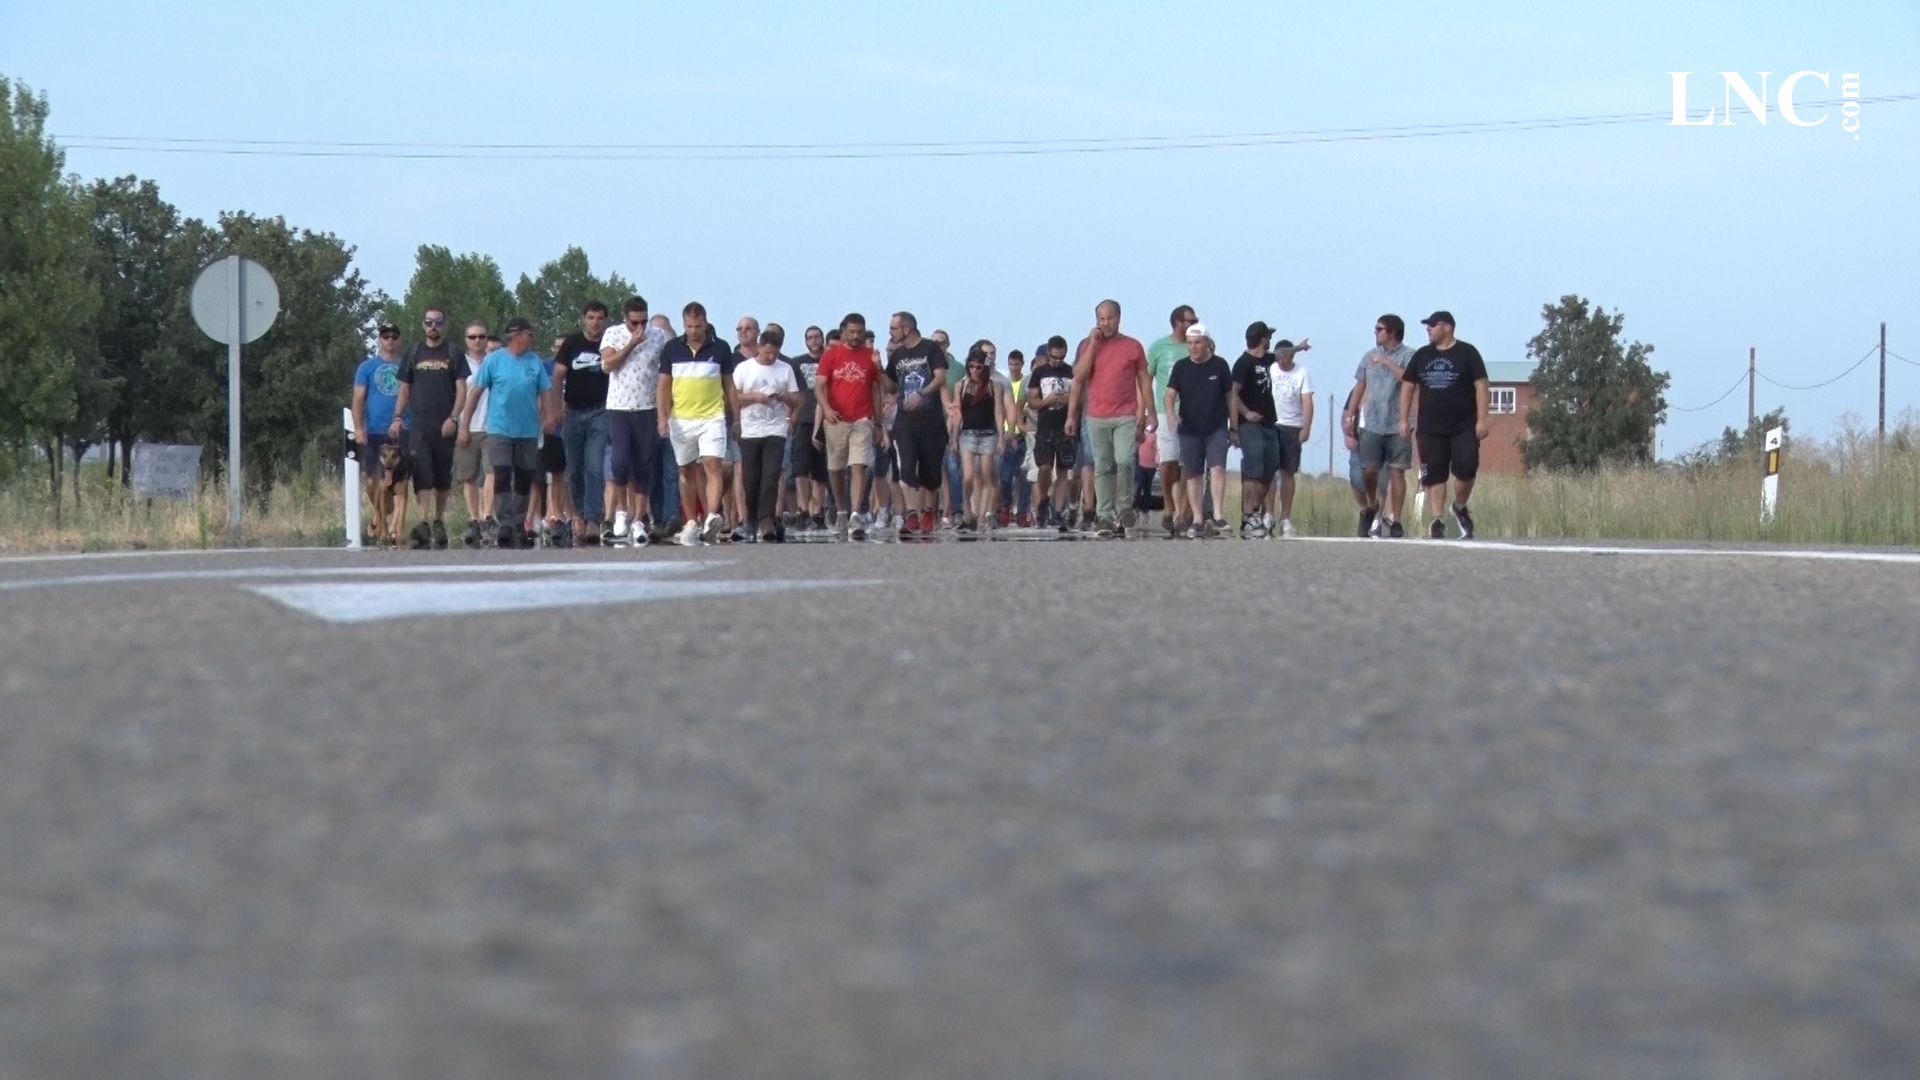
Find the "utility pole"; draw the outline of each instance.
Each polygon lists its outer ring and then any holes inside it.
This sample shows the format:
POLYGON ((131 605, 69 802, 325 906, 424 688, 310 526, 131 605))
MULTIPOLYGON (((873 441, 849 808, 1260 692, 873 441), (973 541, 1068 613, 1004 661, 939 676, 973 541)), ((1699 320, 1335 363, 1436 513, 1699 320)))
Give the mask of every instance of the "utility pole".
POLYGON ((1757 455, 1759 442, 1755 433, 1756 411, 1756 396, 1755 379, 1757 348, 1750 346, 1749 353, 1748 388, 1748 423, 1743 442, 1749 443, 1750 453, 1757 455))
POLYGON ((1886 431, 1886 324, 1883 320, 1880 324, 1879 335, 1879 385, 1877 453, 1883 451, 1886 431))

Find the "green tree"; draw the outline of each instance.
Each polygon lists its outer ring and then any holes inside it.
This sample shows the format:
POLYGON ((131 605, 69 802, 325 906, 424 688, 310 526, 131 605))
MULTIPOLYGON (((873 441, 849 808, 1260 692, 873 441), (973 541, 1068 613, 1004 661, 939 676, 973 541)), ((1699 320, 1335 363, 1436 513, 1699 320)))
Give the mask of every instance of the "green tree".
POLYGON ((478 319, 497 334, 514 309, 514 297, 506 288, 500 267, 490 256, 474 253, 456 255, 443 245, 421 245, 416 252, 416 267, 402 299, 386 304, 386 317, 400 327, 407 340, 417 339, 421 332, 421 321, 428 307, 440 307, 449 317, 449 334, 457 343, 466 323, 478 319))
POLYGON ((95 333, 107 393, 103 418, 106 434, 119 446, 119 479, 127 484, 132 445, 138 438, 171 436, 178 424, 171 419, 193 402, 180 396, 188 387, 166 373, 177 366, 182 351, 195 345, 186 333, 195 333, 184 301, 196 269, 178 210, 164 200, 152 181, 127 176, 94 182, 90 191, 94 261, 90 270, 101 291, 102 306, 95 333))
POLYGON ((1570 294, 1541 310, 1545 327, 1528 344, 1528 355, 1537 363, 1531 378, 1535 401, 1527 417, 1529 436, 1523 448, 1528 467, 1591 469, 1608 463, 1642 464, 1652 462, 1655 430, 1664 418, 1669 375, 1653 370, 1648 362, 1654 347, 1638 342, 1622 343, 1624 316, 1591 305, 1587 299, 1570 294))
POLYGON ((624 301, 636 291, 634 285, 615 272, 603 280, 592 275, 587 254, 579 247, 569 247, 558 259, 544 264, 534 279, 522 274, 514 290, 515 314, 529 319, 535 326, 535 347, 544 353, 555 339, 578 330, 581 310, 588 301, 598 300, 606 304, 616 317, 624 301))
POLYGON ((1781 406, 1757 417, 1742 431, 1728 425, 1717 439, 1705 442, 1676 458, 1676 465, 1693 470, 1706 470, 1733 465, 1756 467, 1760 465, 1766 432, 1775 426, 1783 429, 1783 451, 1791 443, 1789 419, 1781 406))
POLYGON ((93 421, 82 412, 102 395, 98 370, 86 361, 92 353, 91 328, 100 304, 99 292, 86 275, 91 250, 86 199, 76 180, 64 174, 64 155, 45 132, 49 103, 25 87, 0 76, 0 383, 8 388, 0 397, 0 439, 17 446, 37 442, 45 456, 56 523, 60 504, 62 448, 93 421))

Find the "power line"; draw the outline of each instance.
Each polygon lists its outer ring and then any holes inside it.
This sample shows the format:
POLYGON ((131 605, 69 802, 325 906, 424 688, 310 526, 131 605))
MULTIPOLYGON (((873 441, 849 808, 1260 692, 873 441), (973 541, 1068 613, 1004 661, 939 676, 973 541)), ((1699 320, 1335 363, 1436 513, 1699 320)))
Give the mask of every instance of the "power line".
POLYGON ((1836 376, 1818 383, 1802 386, 1785 384, 1777 381, 1762 372, 1755 371, 1760 379, 1779 389, 1790 391, 1806 391, 1821 388, 1837 382, 1856 370, 1877 353, 1879 348, 1877 344, 1872 347, 1857 361, 1836 376))
MULTIPOLYGON (((782 143, 505 143, 336 141, 293 139, 252 139, 88 134, 56 137, 69 149, 130 153, 156 153, 262 157, 433 160, 727 161, 1009 157, 1076 154, 1136 153, 1418 139, 1632 124, 1671 119, 1665 111, 1387 126, 1309 129, 1296 131, 996 140, 782 143)), ((1920 92, 1851 99, 1858 104, 1893 104, 1920 100, 1920 92)), ((1801 103, 1801 108, 1839 106, 1841 99, 1801 103)))
POLYGON ((1724 393, 1707 404, 1695 407, 1669 407, 1670 412, 1685 413, 1700 412, 1717 406, 1736 391, 1747 380, 1744 372, 1724 393))
POLYGON ((1910 360, 1890 349, 1885 354, 1890 357, 1913 366, 1920 367, 1920 362, 1910 360))

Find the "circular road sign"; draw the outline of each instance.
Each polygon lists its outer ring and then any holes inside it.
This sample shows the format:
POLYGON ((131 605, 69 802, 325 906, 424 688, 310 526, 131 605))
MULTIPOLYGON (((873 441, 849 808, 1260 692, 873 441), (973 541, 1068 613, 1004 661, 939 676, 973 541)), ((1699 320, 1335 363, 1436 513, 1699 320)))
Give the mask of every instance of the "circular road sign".
POLYGON ((211 263, 203 269, 194 283, 191 294, 191 311, 197 325, 213 340, 229 345, 250 343, 263 336, 276 320, 280 308, 277 286, 270 272, 259 263, 237 256, 230 256, 211 263), (240 342, 232 341, 232 315, 236 301, 240 304, 240 342))

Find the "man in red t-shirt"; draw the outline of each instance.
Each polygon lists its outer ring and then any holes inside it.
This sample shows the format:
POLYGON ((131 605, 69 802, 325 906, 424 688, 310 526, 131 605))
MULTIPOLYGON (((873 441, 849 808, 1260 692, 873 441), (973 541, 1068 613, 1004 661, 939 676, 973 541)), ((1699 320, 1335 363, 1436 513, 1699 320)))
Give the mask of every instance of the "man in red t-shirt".
POLYGON ((1145 350, 1138 340, 1119 332, 1121 310, 1118 302, 1109 298, 1096 306, 1096 326, 1080 345, 1068 407, 1066 430, 1070 436, 1076 433, 1083 400, 1093 448, 1099 531, 1106 536, 1133 524, 1133 512, 1127 508, 1123 522, 1119 503, 1124 481, 1130 480, 1140 438, 1153 436, 1158 422, 1145 350))
POLYGON ((879 368, 872 348, 864 345, 867 325, 863 316, 854 312, 842 319, 840 341, 830 345, 822 355, 816 375, 815 391, 823 424, 828 469, 838 515, 835 531, 840 538, 866 539, 866 475, 874 460, 875 445, 885 447, 887 435, 875 421, 881 414, 882 389, 879 368))

